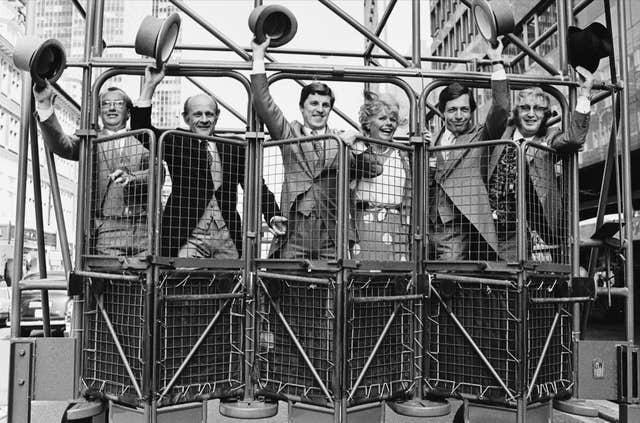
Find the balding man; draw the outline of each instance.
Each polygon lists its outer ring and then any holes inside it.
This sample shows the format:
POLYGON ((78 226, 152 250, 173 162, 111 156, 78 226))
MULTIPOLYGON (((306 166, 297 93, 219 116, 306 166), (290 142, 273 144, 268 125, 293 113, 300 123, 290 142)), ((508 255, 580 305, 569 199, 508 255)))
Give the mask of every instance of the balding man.
MULTIPOLYGON (((216 124, 220 113, 217 101, 207 94, 199 94, 188 98, 184 105, 183 118, 190 131, 200 137, 191 137, 172 134, 163 140, 163 159, 166 163, 172 179, 172 190, 163 214, 161 225, 161 256, 195 257, 233 259, 242 255, 242 238, 240 217, 237 211, 237 185, 244 186, 245 150, 237 144, 205 141, 202 137, 214 136, 216 124)), ((145 72, 145 78, 140 96, 131 112, 131 129, 152 129, 158 141, 164 131, 153 127, 151 120, 151 100, 156 88, 164 78, 164 70, 148 67, 145 72)), ((263 181, 262 200, 262 212, 277 235, 284 225, 278 225, 280 212, 274 196, 263 181)))

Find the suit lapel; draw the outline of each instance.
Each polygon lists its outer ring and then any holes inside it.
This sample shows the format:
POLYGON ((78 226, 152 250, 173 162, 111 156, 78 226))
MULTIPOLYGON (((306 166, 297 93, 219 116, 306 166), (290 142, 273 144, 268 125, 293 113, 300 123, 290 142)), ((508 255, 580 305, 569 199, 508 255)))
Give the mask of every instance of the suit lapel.
MULTIPOLYGON (((489 179, 492 176, 499 162, 499 160, 505 148, 506 144, 498 144, 492 149, 491 159, 489 165, 489 173, 488 171, 489 179)), ((512 127, 508 127, 502 137, 502 139, 509 140, 513 139, 513 134, 516 128, 511 126, 512 127)))
MULTIPOLYGON (((465 156, 469 153, 470 149, 468 148, 460 148, 453 150, 449 150, 449 157, 443 170, 441 177, 442 179, 446 179, 449 175, 458 165, 465 156)), ((469 144, 474 137, 474 132, 470 132, 457 137, 455 145, 458 146, 469 144)))

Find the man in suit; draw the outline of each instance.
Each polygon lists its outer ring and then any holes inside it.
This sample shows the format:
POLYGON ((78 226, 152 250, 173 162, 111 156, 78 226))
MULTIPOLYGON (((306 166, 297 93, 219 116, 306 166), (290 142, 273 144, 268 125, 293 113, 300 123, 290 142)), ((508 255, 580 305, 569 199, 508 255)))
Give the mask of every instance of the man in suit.
MULTIPOLYGON (((483 148, 475 148, 471 145, 467 148, 439 151, 434 151, 435 160, 429 160, 436 165, 431 170, 430 194, 429 199, 430 235, 436 259, 449 261, 470 260, 488 260, 497 250, 497 242, 487 192, 485 175, 487 150, 483 148)), ((487 55, 492 60, 493 72, 491 78, 492 104, 483 125, 474 123, 472 118, 476 105, 471 89, 456 82, 444 88, 440 93, 438 107, 444 118, 444 126, 435 138, 434 146, 461 146, 484 140, 499 139, 505 129, 509 110, 509 90, 502 59, 502 43, 495 48, 488 48, 487 55)))
MULTIPOLYGON (((565 133, 559 127, 547 128, 547 120, 551 117, 550 104, 550 96, 538 87, 524 89, 517 93, 515 105, 507 128, 501 138, 511 140, 518 144, 526 141, 546 146, 555 150, 556 154, 542 148, 537 148, 533 145, 525 146, 525 194, 527 230, 528 257, 536 261, 552 261, 555 253, 562 253, 561 245, 551 245, 566 243, 567 231, 565 214, 566 206, 555 165, 561 158, 563 153, 571 153, 579 150, 585 142, 590 120, 590 99, 593 82, 593 74, 579 66, 577 70, 582 77, 575 109, 571 115, 569 128, 565 133)), ((488 169, 489 199, 496 228, 500 258, 509 261, 517 260, 516 224, 517 220, 516 204, 517 172, 517 151, 514 145, 501 144, 492 150, 488 169)))
MULTIPOLYGON (((164 140, 164 158, 172 179, 172 189, 163 214, 161 226, 161 254, 165 256, 222 258, 233 259, 242 255, 242 239, 240 215, 237 210, 237 194, 238 184, 244 187, 245 152, 243 147, 233 143, 210 142, 197 137, 181 136, 172 134, 164 140)), ((198 94, 187 99, 184 105, 183 118, 190 131, 199 136, 214 136, 219 113, 218 104, 210 95, 198 94)), ((154 127, 151 122, 151 100, 157 86, 164 78, 164 69, 148 67, 145 72, 145 78, 140 96, 132 110, 132 129, 148 128, 153 130, 158 141, 164 131, 154 127)), ((262 198, 262 211, 275 234, 284 234, 282 218, 274 196, 263 183, 262 198)))
MULTIPOLYGON (((274 240, 270 256, 274 258, 297 259, 332 260, 336 257, 337 216, 338 152, 339 146, 334 137, 303 142, 282 144, 281 149, 284 171, 281 206, 288 223, 287 237, 281 237, 274 240)), ((354 139, 344 136, 341 132, 328 128, 327 121, 333 107, 335 99, 333 92, 325 83, 315 82, 304 87, 301 92, 299 104, 304 123, 296 121, 288 122, 270 94, 264 66, 264 55, 270 39, 261 44, 252 41, 253 55, 253 68, 251 76, 251 84, 253 95, 253 105, 258 115, 267 127, 272 140, 283 140, 308 136, 335 135, 350 144, 354 139)), ((372 154, 359 148, 352 148, 350 158, 350 176, 354 178, 379 176, 383 169, 372 154)), ((350 218, 348 242, 355 242, 355 229, 350 218)))
MULTIPOLYGON (((91 212, 93 219, 93 252, 102 255, 144 256, 148 253, 147 232, 147 183, 149 159, 149 153, 137 140, 130 137, 125 137, 110 141, 94 143, 93 165, 91 193, 91 212)), ((45 143, 50 150, 63 158, 77 161, 79 156, 80 137, 65 134, 58 120, 53 108, 55 93, 48 81, 44 87, 34 85, 33 90, 38 123, 45 143)), ((98 133, 98 137, 106 137, 125 132, 131 106, 131 100, 124 91, 115 87, 111 87, 100 95, 100 115, 103 127, 98 133)))

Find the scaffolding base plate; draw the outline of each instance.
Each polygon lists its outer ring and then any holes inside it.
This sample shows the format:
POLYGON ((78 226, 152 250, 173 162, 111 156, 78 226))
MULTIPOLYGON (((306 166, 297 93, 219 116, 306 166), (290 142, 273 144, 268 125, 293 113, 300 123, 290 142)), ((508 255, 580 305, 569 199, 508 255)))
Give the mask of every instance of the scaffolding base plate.
POLYGON ((66 416, 68 421, 75 421, 82 420, 94 417, 104 413, 106 406, 103 402, 99 401, 80 401, 74 405, 66 411, 66 416))
POLYGON ((389 407, 398 414, 413 417, 438 417, 448 415, 451 411, 451 407, 448 401, 416 400, 407 400, 409 401, 397 402, 388 402, 389 407))
POLYGON ((567 400, 555 400, 553 404, 554 408, 565 413, 588 417, 598 417, 598 410, 591 404, 584 400, 579 399, 575 398, 571 398, 567 400))
POLYGON ((235 402, 220 402, 219 409, 220 414, 227 417, 246 419, 257 419, 273 417, 278 413, 278 403, 269 403, 262 401, 239 401, 235 402))

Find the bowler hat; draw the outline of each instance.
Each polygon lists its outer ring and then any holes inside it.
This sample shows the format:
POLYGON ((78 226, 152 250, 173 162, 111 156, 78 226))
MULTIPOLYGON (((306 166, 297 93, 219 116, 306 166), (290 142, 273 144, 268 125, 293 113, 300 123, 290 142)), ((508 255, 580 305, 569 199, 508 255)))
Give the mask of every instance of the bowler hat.
POLYGON ((282 5, 264 5, 256 7, 251 13, 248 20, 249 29, 254 33, 257 43, 263 43, 268 35, 271 38, 270 47, 277 47, 285 44, 291 40, 297 31, 297 21, 294 15, 288 9, 283 6, 282 5))
POLYGON ((473 0, 472 7, 472 11, 480 34, 493 46, 497 46, 497 36, 504 35, 513 32, 515 27, 515 21, 512 8, 508 1, 504 0, 473 0))
POLYGON ((179 13, 173 13, 165 19, 161 19, 150 15, 144 18, 138 30, 135 41, 135 52, 139 54, 155 58, 157 67, 159 68, 168 61, 177 42, 181 20, 179 13))
POLYGON ((567 36, 568 63, 574 67, 581 66, 593 73, 598 69, 601 58, 608 57, 613 51, 613 46, 611 33, 605 26, 595 21, 585 28, 581 29, 573 26, 568 27, 567 36))
POLYGON ((19 69, 30 72, 33 81, 37 84, 41 85, 45 83, 45 80, 52 82, 56 81, 62 74, 66 65, 66 54, 63 46, 57 39, 50 39, 44 40, 34 37, 29 36, 20 38, 16 43, 13 55, 13 59, 14 63, 19 69))

